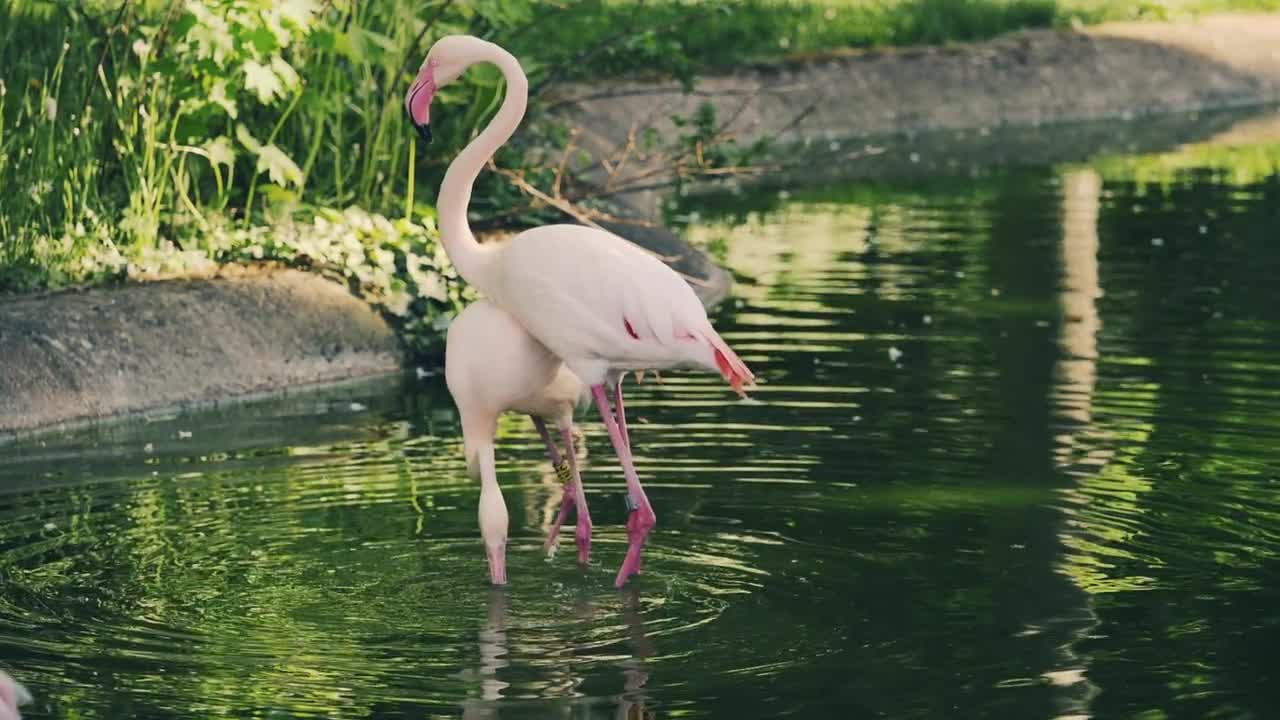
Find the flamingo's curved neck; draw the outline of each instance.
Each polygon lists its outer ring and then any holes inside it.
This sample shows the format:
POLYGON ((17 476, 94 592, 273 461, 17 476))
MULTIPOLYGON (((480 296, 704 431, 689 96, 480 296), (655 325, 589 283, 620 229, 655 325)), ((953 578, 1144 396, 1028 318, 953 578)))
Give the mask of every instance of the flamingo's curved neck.
POLYGON ((461 277, 487 295, 492 295, 491 248, 486 248, 477 242, 469 226, 467 211, 474 183, 485 164, 512 135, 521 121, 527 106, 528 83, 527 78, 515 57, 496 45, 487 44, 486 56, 477 61, 489 60, 500 69, 506 82, 506 93, 503 103, 493 119, 479 135, 463 149, 450 165, 443 180, 437 200, 442 244, 461 277))

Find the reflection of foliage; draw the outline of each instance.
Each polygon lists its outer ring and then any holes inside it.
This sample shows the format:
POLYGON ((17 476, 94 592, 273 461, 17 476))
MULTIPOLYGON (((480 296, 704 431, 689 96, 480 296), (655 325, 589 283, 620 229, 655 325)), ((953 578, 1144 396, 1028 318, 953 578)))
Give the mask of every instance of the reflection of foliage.
POLYGON ((1105 177, 1118 180, 1129 180, 1144 185, 1169 185, 1187 177, 1187 173, 1212 174, 1217 182, 1240 186, 1256 183, 1280 173, 1280 143, 1241 145, 1215 144, 1190 145, 1175 152, 1133 156, 1120 156, 1100 159, 1091 163, 1105 177))

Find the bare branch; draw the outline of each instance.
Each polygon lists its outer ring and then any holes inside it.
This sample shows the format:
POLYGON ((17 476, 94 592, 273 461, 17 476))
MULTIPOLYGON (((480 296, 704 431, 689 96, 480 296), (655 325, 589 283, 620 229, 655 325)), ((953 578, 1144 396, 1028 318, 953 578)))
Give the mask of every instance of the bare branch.
POLYGON ((489 169, 505 177, 514 185, 523 192, 564 213, 585 225, 599 229, 603 229, 591 218, 585 213, 566 200, 546 194, 528 182, 521 174, 514 171, 498 167, 491 158, 488 164, 489 169))
POLYGON ((444 0, 443 3, 425 24, 414 40, 408 47, 404 58, 402 61, 402 72, 406 72, 411 71, 414 58, 419 56, 421 52, 420 47, 422 41, 433 26, 448 9, 453 4, 455 0, 444 0))
POLYGON ((568 141, 563 152, 555 173, 552 189, 552 195, 556 197, 561 197, 561 187, 567 164, 571 153, 574 148, 577 136, 580 131, 576 128, 571 130, 568 141))

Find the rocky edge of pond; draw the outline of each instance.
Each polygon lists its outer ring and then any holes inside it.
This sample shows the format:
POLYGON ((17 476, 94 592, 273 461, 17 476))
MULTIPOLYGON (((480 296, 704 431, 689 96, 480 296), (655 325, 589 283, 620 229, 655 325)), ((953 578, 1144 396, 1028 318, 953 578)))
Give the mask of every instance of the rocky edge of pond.
MULTIPOLYGON (((1226 14, 1183 23, 1118 23, 1083 31, 1030 31, 979 44, 841 54, 742 68, 734 73, 703 79, 692 94, 672 84, 634 82, 613 85, 605 94, 586 87, 566 88, 550 99, 559 115, 581 130, 579 144, 597 158, 613 157, 633 133, 648 126, 670 134, 672 115, 690 115, 705 101, 713 104, 737 142, 773 137, 777 147, 814 148, 803 163, 812 178, 853 173, 873 153, 852 139, 941 130, 970 131, 989 149, 995 139, 1049 123, 1264 104, 1280 99, 1280 16, 1226 14)), ((17 298, 0 305, 0 435, 154 409, 185 406, 399 371, 405 359, 392 330, 373 310, 331 280, 293 270, 229 272, 217 278, 166 281, 17 298)), ((604 226, 653 251, 685 274, 708 307, 728 294, 729 274, 659 223, 661 189, 648 189, 622 196, 622 220, 604 226)), ((622 176, 587 175, 589 180, 625 184, 629 178, 662 176, 662 156, 635 156, 622 176)))

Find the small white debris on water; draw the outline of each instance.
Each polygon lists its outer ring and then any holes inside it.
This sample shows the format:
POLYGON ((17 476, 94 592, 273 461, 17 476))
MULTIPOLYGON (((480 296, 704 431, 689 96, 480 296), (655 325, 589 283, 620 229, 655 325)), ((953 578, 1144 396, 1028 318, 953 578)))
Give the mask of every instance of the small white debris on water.
POLYGON ((896 347, 890 347, 888 350, 888 354, 891 361, 895 363, 903 356, 903 352, 896 347))
POLYGON ((932 323, 932 316, 927 314, 923 316, 922 321, 926 326, 932 323))
POLYGON ((43 526, 44 530, 48 531, 52 531, 57 529, 56 523, 50 522, 46 522, 43 526))
POLYGON ((1036 327, 1045 328, 1049 327, 1050 323, 1046 320, 1036 320, 1035 323, 1036 327))
POLYGON ((1164 244, 1164 239, 1160 237, 1154 237, 1149 241, 1153 247, 1162 247, 1164 244))
POLYGON ((856 415, 852 417, 852 421, 855 422, 859 422, 862 420, 862 416, 858 415, 856 415))
POLYGON ((956 271, 955 273, 955 277, 961 279, 965 277, 965 272, 963 271, 956 271))
POLYGON ((360 412, 366 410, 367 408, 366 406, 358 402, 352 402, 349 407, 351 411, 356 412, 360 412))
POLYGON ((1198 227, 1199 234, 1204 235, 1208 233, 1208 226, 1203 224, 1198 227))
POLYGON ((179 430, 177 434, 178 439, 188 439, 192 437, 192 432, 183 430, 179 430))
POLYGON ((999 297, 1001 293, 1000 288, 990 288, 990 295, 993 297, 999 297))
POLYGON ((920 160, 920 156, 918 152, 913 152, 909 154, 909 159, 911 163, 918 163, 920 160))
POLYGON ((148 454, 152 454, 155 448, 153 443, 148 442, 143 446, 143 451, 148 454))

